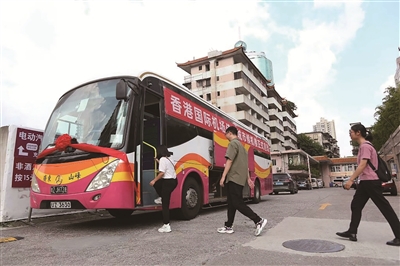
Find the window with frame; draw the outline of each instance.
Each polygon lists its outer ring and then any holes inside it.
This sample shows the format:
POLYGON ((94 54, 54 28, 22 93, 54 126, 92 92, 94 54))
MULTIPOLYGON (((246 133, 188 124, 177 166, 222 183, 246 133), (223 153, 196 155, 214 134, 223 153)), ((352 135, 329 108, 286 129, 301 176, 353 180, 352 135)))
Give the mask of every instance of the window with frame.
POLYGON ((202 66, 198 66, 200 67, 197 69, 202 70, 202 66))

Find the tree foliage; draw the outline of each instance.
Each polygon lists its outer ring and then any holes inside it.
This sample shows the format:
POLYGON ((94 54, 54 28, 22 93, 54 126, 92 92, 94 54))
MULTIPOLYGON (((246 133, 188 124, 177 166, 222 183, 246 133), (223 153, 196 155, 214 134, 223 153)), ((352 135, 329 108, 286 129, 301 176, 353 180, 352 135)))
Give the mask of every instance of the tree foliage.
POLYGON ((378 150, 383 146, 390 136, 400 124, 400 86, 398 86, 397 89, 394 87, 389 87, 385 89, 385 96, 382 100, 382 105, 376 107, 374 116, 376 121, 372 127, 373 141, 374 146, 378 150))
POLYGON ((325 155, 325 152, 323 147, 317 142, 316 142, 309 137, 304 134, 298 134, 297 137, 297 144, 299 149, 301 149, 310 155, 313 156, 325 155))

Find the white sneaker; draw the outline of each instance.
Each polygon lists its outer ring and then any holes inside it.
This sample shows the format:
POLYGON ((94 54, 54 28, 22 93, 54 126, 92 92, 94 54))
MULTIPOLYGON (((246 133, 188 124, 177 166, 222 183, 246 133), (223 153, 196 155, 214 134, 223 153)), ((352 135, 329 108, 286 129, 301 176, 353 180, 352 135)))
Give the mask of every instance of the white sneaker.
POLYGON ((157 230, 162 233, 167 233, 171 232, 171 229, 170 224, 165 224, 160 228, 157 230))
POLYGON ((217 231, 219 233, 225 233, 230 234, 234 233, 234 231, 232 227, 231 227, 223 226, 225 227, 218 228, 217 231))
POLYGON ((256 224, 255 236, 259 236, 266 225, 267 223, 267 219, 262 218, 261 221, 256 224))
POLYGON ((163 198, 159 197, 153 201, 157 204, 162 204, 162 199, 163 198))

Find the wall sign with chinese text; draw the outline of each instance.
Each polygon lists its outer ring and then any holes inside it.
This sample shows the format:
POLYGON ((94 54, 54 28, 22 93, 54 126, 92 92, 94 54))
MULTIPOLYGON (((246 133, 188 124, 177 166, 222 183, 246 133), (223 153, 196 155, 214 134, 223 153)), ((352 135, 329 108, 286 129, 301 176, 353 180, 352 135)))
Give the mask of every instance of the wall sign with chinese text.
POLYGON ((16 138, 14 150, 13 170, 12 181, 12 187, 16 187, 23 188, 30 187, 33 169, 34 164, 39 151, 39 147, 41 143, 43 135, 43 132, 39 131, 26 129, 22 128, 17 128, 16 134, 16 138))

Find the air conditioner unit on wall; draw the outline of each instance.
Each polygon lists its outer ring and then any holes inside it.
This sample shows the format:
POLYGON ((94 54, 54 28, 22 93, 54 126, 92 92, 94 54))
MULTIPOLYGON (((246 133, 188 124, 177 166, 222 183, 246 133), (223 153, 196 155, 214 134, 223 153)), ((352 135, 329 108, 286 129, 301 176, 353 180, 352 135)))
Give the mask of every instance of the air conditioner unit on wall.
POLYGON ((281 167, 277 167, 276 169, 278 173, 279 172, 281 171, 281 167))

